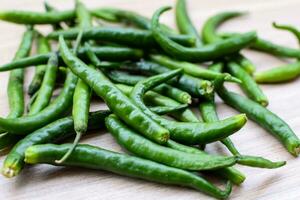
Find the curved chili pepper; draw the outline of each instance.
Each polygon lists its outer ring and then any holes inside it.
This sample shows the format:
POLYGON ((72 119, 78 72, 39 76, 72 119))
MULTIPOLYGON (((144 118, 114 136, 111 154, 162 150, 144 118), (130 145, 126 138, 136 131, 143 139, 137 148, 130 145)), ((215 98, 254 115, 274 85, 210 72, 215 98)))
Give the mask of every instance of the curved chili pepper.
POLYGON ((157 42, 164 50, 168 54, 178 59, 185 61, 197 62, 208 61, 220 58, 224 56, 229 55, 238 51, 247 46, 251 43, 256 39, 256 32, 251 32, 232 38, 201 47, 202 48, 190 48, 184 47, 174 42, 167 37, 161 30, 159 26, 159 16, 164 12, 170 9, 170 7, 162 7, 156 11, 152 18, 151 30, 154 37, 157 42))

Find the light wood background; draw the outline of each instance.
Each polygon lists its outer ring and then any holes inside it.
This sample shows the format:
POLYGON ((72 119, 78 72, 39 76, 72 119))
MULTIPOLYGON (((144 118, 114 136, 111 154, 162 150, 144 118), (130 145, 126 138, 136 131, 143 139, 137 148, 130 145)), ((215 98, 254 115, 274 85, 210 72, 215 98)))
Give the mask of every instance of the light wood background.
MULTIPOLYGON (((54 167, 46 165, 26 167, 18 177, 9 179, 0 176, 0 199, 12 200, 39 199, 132 199, 150 200, 155 199, 179 199, 183 200, 202 199, 212 199, 192 189, 164 185, 120 176, 107 172, 73 168, 54 167)), ((273 160, 287 160, 287 165, 279 169, 269 170, 237 166, 247 175, 246 181, 239 187, 234 187, 230 199, 241 199, 288 200, 300 199, 300 177, 299 173, 300 165, 299 158, 295 158, 288 154, 279 142, 250 120, 246 126, 231 138, 242 153, 263 156, 273 160)), ((292 24, 300 27, 299 12, 300 0, 269 0, 265 1, 237 0, 188 0, 189 14, 199 30, 205 19, 219 11, 230 10, 244 10, 249 11, 249 15, 229 22, 222 26, 222 30, 238 31, 257 30, 259 35, 280 44, 297 48, 297 42, 290 34, 273 29, 271 25, 273 21, 292 24)), ((300 137, 300 79, 291 83, 276 85, 262 85, 263 90, 269 98, 270 104, 268 108, 283 118, 300 137)), ((153 0, 149 1, 127 0, 85 0, 84 2, 91 8, 103 6, 113 6, 137 11, 149 17, 159 7, 165 5, 174 5, 175 1, 169 0, 153 0)), ((24 27, 0 21, 0 65, 11 60, 18 46, 24 27)), ((43 10, 43 0, 1 0, 0 9, 12 9, 43 10)), ((254 62, 258 70, 262 70, 280 65, 287 61, 280 60, 274 57, 255 52, 246 52, 247 56, 254 62)), ((85 138, 82 142, 86 142, 106 148, 121 151, 121 149, 110 135, 99 132, 85 138)), ((5 116, 9 112, 6 92, 8 73, 0 73, 0 115, 5 116)), ((229 108, 219 100, 218 105, 219 114, 223 118, 230 116, 237 112, 229 108)), ((208 152, 228 154, 227 150, 219 143, 208 145, 208 152)), ((60 9, 73 7, 73 0, 60 1, 56 0, 48 0, 60 9)), ((163 15, 163 21, 174 26, 174 20, 173 11, 163 15)), ((32 69, 27 69, 25 90, 32 76, 32 69)), ((95 102, 94 107, 103 107, 100 102, 95 102)), ((44 26, 40 28, 45 32, 50 29, 44 26)), ((5 157, 0 156, 1 164, 5 157)), ((230 86, 236 90, 236 86, 230 86)))

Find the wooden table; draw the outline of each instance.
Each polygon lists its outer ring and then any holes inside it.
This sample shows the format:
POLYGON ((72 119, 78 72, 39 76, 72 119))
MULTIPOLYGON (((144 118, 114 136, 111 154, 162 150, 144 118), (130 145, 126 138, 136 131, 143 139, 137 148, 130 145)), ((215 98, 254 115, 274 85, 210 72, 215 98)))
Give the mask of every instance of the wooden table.
MULTIPOLYGON (((112 173, 74 168, 53 167, 47 165, 27 166, 17 178, 8 179, 0 176, 0 198, 9 200, 18 199, 111 199, 141 199, 145 200, 162 199, 166 200, 183 199, 189 200, 194 199, 212 199, 209 197, 191 189, 152 183, 140 180, 119 176, 112 173)), ((287 165, 278 169, 268 170, 237 166, 247 175, 246 181, 239 187, 234 187, 232 192, 231 199, 266 199, 270 200, 281 199, 299 199, 300 195, 299 173, 300 165, 299 159, 291 157, 278 141, 257 125, 249 121, 246 126, 232 137, 234 142, 242 153, 263 156, 273 160, 287 160, 287 165)), ((300 2, 296 0, 243 1, 239 0, 217 0, 213 1, 205 0, 188 0, 189 13, 199 30, 206 18, 220 11, 229 10, 249 10, 249 15, 231 21, 222 26, 222 30, 240 31, 257 30, 259 35, 280 44, 297 47, 297 42, 290 34, 272 29, 271 22, 289 23, 300 27, 299 12, 300 2)), ((270 100, 269 108, 283 118, 296 132, 300 137, 300 102, 298 98, 300 98, 300 79, 291 83, 276 85, 263 85, 262 88, 270 100)), ((165 5, 174 5, 174 1, 168 0, 153 0, 149 1, 127 0, 112 0, 108 1, 86 0, 85 3, 92 8, 99 6, 113 6, 138 11, 144 15, 149 16, 159 7, 165 5)), ((24 27, 0 21, 0 46, 1 64, 8 62, 12 59, 20 40, 24 27)), ((255 52, 246 52, 247 56, 254 62, 258 70, 262 70, 283 64, 284 61, 271 56, 255 52)), ((24 0, 20 1, 1 0, 1 9, 12 9, 43 10, 43 0, 24 0)), ((106 148, 121 151, 121 149, 110 135, 99 132, 85 138, 82 142, 86 142, 106 148)), ((8 73, 0 73, 0 115, 4 116, 9 112, 6 92, 8 73)), ((218 100, 218 111, 222 118, 238 113, 218 100)), ((48 1, 60 9, 73 7, 73 0, 62 1, 56 0, 48 1)), ((208 145, 208 151, 215 153, 221 153, 228 154, 227 150, 219 143, 208 145)), ((163 15, 163 21, 174 26, 174 19, 173 12, 169 12, 163 15)), ((26 90, 32 75, 32 69, 28 69, 26 76, 26 90)), ((45 32, 51 29, 45 27, 38 27, 45 32)), ((104 106, 95 102, 93 108, 104 106)), ((233 89, 237 90, 236 86, 232 85, 233 89)), ((4 156, 0 158, 2 164, 4 156)))

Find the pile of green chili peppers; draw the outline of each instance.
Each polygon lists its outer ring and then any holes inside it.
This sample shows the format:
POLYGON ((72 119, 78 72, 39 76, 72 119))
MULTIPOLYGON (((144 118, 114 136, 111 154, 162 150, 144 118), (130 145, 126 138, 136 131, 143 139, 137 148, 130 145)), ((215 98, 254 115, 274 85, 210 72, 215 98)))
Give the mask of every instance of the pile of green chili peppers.
MULTIPOLYGON (((285 161, 274 162, 262 157, 241 154, 229 137, 244 126, 248 117, 277 138, 292 155, 297 156, 300 152, 300 140, 287 123, 267 108, 269 100, 257 83, 277 83, 289 81, 300 76, 300 50, 282 46, 260 38, 252 31, 245 33, 219 33, 216 28, 229 19, 245 14, 234 11, 218 13, 206 20, 200 35, 189 17, 185 0, 177 0, 175 10, 178 31, 159 22, 160 16, 171 7, 163 7, 156 10, 151 19, 134 12, 115 8, 103 8, 88 10, 84 4, 77 0, 74 10, 60 11, 45 2, 45 12, 18 11, 0 11, 0 20, 26 25, 26 30, 12 62, 0 66, 0 71, 10 71, 7 92, 10 112, 7 117, 0 117, 0 150, 4 153, 8 153, 1 170, 3 175, 10 178, 18 175, 27 164, 47 163, 52 165, 73 166, 110 171, 114 173, 161 183, 190 187, 219 199, 229 198, 233 184, 239 185, 246 179, 245 175, 233 166, 237 164, 253 167, 273 169, 286 165, 285 161), (265 71, 256 72, 255 65, 240 52, 247 47, 283 58, 297 59, 285 65, 265 71), (84 135, 95 129, 106 129, 114 138, 130 155, 124 154, 85 144, 78 144, 84 135), (214 99, 216 94, 227 104, 242 113, 223 119, 219 119, 214 99), (219 141, 228 149, 231 155, 211 155, 205 151, 205 145, 219 141), (219 188, 198 174, 212 174, 227 182, 223 190, 219 188), (35 66, 35 72, 26 94, 23 83, 25 68, 35 66), (106 103, 108 110, 89 111, 92 98, 100 102, 99 97, 106 103), (231 82, 240 86, 246 96, 235 93, 226 89, 224 82, 231 82), (52 25, 53 32, 43 36, 35 27, 40 24, 52 25), (121 26, 105 26, 101 23, 95 24, 101 20, 107 23, 117 23, 121 26), (36 43, 37 54, 30 55, 31 47, 36 43), (55 144, 64 142, 69 138, 75 138, 72 144, 55 144), (25 106, 25 95, 30 95, 30 102, 25 106), (194 114, 195 106, 200 110, 201 117, 194 114), (51 48, 53 43, 58 43, 58 49, 51 48), (58 96, 54 96, 54 91, 61 88, 58 96)), ((277 29, 289 31, 300 41, 300 30, 290 25, 272 24, 277 29)))

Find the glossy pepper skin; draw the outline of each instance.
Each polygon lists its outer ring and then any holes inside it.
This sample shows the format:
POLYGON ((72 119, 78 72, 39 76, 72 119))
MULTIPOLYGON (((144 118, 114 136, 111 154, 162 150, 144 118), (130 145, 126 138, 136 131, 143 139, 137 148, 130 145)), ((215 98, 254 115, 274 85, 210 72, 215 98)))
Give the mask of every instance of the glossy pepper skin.
POLYGON ((227 73, 221 73, 208 70, 197 65, 192 63, 175 60, 163 55, 159 55, 157 54, 153 55, 153 54, 151 55, 150 56, 151 60, 159 64, 167 67, 170 69, 183 69, 184 73, 188 74, 195 77, 200 78, 211 80, 213 80, 219 78, 223 78, 227 81, 235 82, 239 83, 241 81, 227 73))
POLYGON ((190 48, 184 47, 170 40, 162 31, 159 26, 159 16, 164 12, 170 9, 170 7, 163 7, 156 11, 152 18, 151 29, 154 37, 157 42, 166 53, 176 58, 184 61, 199 62, 208 61, 226 56, 236 52, 247 46, 251 43, 256 39, 256 33, 254 32, 245 33, 244 35, 237 37, 232 38, 218 42, 198 48, 190 48))
MULTIPOLYGON (((31 96, 39 89, 42 83, 44 75, 46 71, 47 66, 45 65, 40 65, 35 67, 35 71, 34 76, 29 86, 28 90, 28 94, 31 96)), ((40 35, 39 35, 37 43, 37 52, 38 54, 42 54, 49 53, 51 49, 50 48, 48 40, 44 37, 40 35)))
MULTIPOLYGON (((24 166, 25 150, 29 147, 33 145, 54 142, 64 139, 69 136, 73 135, 75 133, 74 128, 74 121, 72 117, 66 117, 57 120, 33 132, 25 137, 16 144, 7 156, 3 164, 2 170, 2 174, 7 177, 10 178, 19 174, 24 166)), ((104 127, 104 119, 112 112, 108 111, 97 111, 89 113, 89 130, 98 129, 104 127)))
POLYGON ((23 135, 27 134, 39 128, 40 128, 64 115, 67 110, 72 104, 72 99, 76 83, 77 83, 77 77, 70 72, 69 72, 66 79, 65 84, 64 82, 64 87, 59 96, 48 106, 40 112, 36 114, 30 116, 26 116, 15 119, 6 119, 0 118, 0 127, 14 134, 23 135))
MULTIPOLYGON (((300 57, 300 50, 298 49, 291 48, 284 46, 276 44, 268 40, 258 37, 257 38, 253 43, 252 43, 248 46, 252 49, 268 53, 275 56, 291 58, 295 58, 299 59, 300 57)), ((237 36, 241 34, 237 33, 221 33, 220 36, 227 38, 237 36)))
MULTIPOLYGON (((225 12, 221 12, 214 15, 207 19, 203 26, 202 31, 202 37, 203 41, 207 44, 214 43, 222 40, 223 38, 218 35, 217 33, 217 29, 221 24, 230 19, 241 16, 245 14, 244 12, 232 11, 227 11, 225 12)), ((230 58, 239 64, 247 73, 251 74, 255 71, 255 67, 252 62, 240 53, 237 53, 233 55, 230 55, 230 58)))
MULTIPOLYGON (((73 142, 73 145, 65 155, 59 160, 56 162, 62 163, 67 159, 81 139, 81 136, 87 131, 88 125, 88 118, 90 106, 92 91, 90 87, 83 81, 79 79, 75 88, 73 99, 72 115, 74 120, 74 129, 76 133, 76 136, 73 142)), ((85 5, 81 1, 77 0, 75 4, 76 18, 77 16, 78 26, 81 31, 85 30, 87 28, 92 27, 92 19, 90 14, 85 5)), ((82 35, 79 35, 78 46, 74 45, 74 51, 76 55, 76 53, 82 39, 82 35)))
POLYGON ((178 75, 182 71, 179 69, 171 71, 145 79, 136 84, 130 96, 132 101, 150 117, 158 123, 170 131, 170 135, 173 140, 186 144, 204 144, 219 140, 224 138, 238 130, 245 124, 246 118, 244 114, 238 115, 221 121, 208 124, 206 123, 199 123, 177 122, 169 120, 159 116, 154 113, 144 104, 143 97, 146 92, 156 86, 178 75))
MULTIPOLYGON (((157 47, 158 45, 153 36, 151 31, 135 29, 130 28, 108 27, 96 27, 92 28, 86 28, 83 32, 83 40, 96 40, 103 41, 112 42, 124 45, 143 48, 157 47)), ((66 39, 75 39, 79 33, 79 29, 73 29, 69 30, 62 30, 53 32, 48 35, 47 38, 52 39, 57 39, 61 35, 66 39)), ((187 35, 167 35, 171 40, 185 46, 194 46, 195 42, 195 38, 187 35)))
MULTIPOLYGON (((24 74, 24 70, 22 69, 11 70, 9 77, 7 89, 8 100, 9 104, 10 112, 8 116, 6 117, 11 118, 16 118, 22 116, 24 111, 24 95, 23 88, 24 74)), ((17 61, 28 56, 30 52, 32 44, 35 34, 35 32, 32 27, 27 27, 27 28, 26 32, 24 32, 22 40, 18 50, 15 55, 13 61, 17 61)))
MULTIPOLYGON (((152 104, 158 106, 174 106, 172 107, 180 106, 180 103, 170 98, 164 96, 152 91, 148 91, 144 96, 144 101, 149 104, 152 104)), ((199 122, 199 120, 195 114, 189 109, 185 109, 184 111, 177 112, 173 112, 172 111, 171 116, 180 121, 189 122, 199 122)), ((116 85, 126 96, 130 96, 131 93, 133 88, 132 86, 129 86, 121 84, 116 84, 116 85)))
MULTIPOLYGON (((24 99, 23 83, 24 81, 24 69, 14 69, 9 74, 9 78, 7 88, 7 92, 9 107, 10 111, 7 117, 11 119, 17 118, 23 115, 25 106, 24 99)), ((29 26, 24 33, 21 42, 17 51, 14 56, 13 60, 16 61, 25 57, 27 57, 30 52, 32 44, 35 34, 35 32, 32 27, 29 26)), ((15 143, 20 137, 7 133, 5 129, 0 126, 0 149, 4 149, 15 143)))
POLYGON ((54 52, 53 54, 49 59, 48 63, 46 66, 46 70, 42 80, 42 82, 38 91, 37 90, 37 95, 33 103, 30 107, 29 115, 33 115, 36 114, 48 106, 51 100, 53 92, 55 88, 57 71, 58 71, 58 58, 57 56, 54 52))
MULTIPOLYGON (((167 184, 179 185, 193 188, 220 199, 226 199, 229 195, 231 191, 231 184, 228 183, 225 190, 221 190, 204 179, 192 173, 179 169, 160 164, 155 162, 136 157, 105 150, 100 148, 89 145, 83 145, 79 144, 66 162, 61 165, 68 166, 75 166, 87 168, 104 170, 123 175, 142 179, 167 184)), ((62 156, 67 151, 70 146, 69 144, 61 145, 45 144, 47 145, 36 145, 28 148, 25 153, 25 162, 30 164, 45 163, 56 165, 54 161, 62 156)))
POLYGON ((60 46, 60 52, 64 61, 72 71, 90 86, 95 92, 99 96, 103 98, 109 108, 119 117, 123 120, 129 125, 133 128, 152 140, 159 143, 165 143, 169 138, 169 131, 161 126, 155 122, 149 117, 142 112, 137 106, 133 104, 129 98, 124 94, 111 82, 104 76, 102 72, 95 69, 89 67, 76 57, 74 55, 68 48, 62 36, 60 38, 59 42, 60 46))
POLYGON ((243 90, 250 98, 264 106, 267 106, 268 104, 268 99, 252 77, 241 67, 236 63, 232 61, 229 61, 226 66, 226 67, 230 73, 241 80, 243 82, 239 84, 243 90))
MULTIPOLYGON (((214 90, 213 85, 210 81, 194 77, 187 74, 184 74, 179 77, 172 79, 167 82, 168 83, 181 89, 189 93, 191 96, 196 97, 202 97, 209 98, 212 94, 214 90)), ((158 64, 154 62, 141 60, 143 61, 141 61, 136 63, 137 64, 133 64, 125 65, 126 66, 121 65, 121 69, 124 68, 131 71, 136 71, 140 73, 148 74, 152 75, 164 73, 169 71, 172 70, 163 65, 158 64)))
POLYGON ((239 95, 235 93, 227 91, 224 87, 221 87, 217 90, 219 95, 223 100, 227 104, 235 108, 241 112, 246 113, 248 117, 257 123, 277 138, 293 156, 298 156, 300 149, 300 140, 297 136, 289 126, 289 125, 276 115, 264 107, 257 103, 245 97, 239 95))
MULTIPOLYGON (((140 50, 131 48, 123 47, 114 47, 106 46, 104 47, 91 47, 91 50, 101 59, 110 61, 114 61, 135 60, 139 59, 143 56, 143 52, 140 50)), ((46 64, 52 54, 53 53, 48 53, 46 54, 40 54, 20 59, 11 62, 0 66, 0 71, 6 71, 19 68, 23 68, 37 65, 46 64)), ((78 52, 78 56, 81 58, 85 58, 85 55, 87 50, 84 46, 83 48, 79 48, 78 52)), ((61 57, 59 54, 59 58, 61 59, 61 57)))
POLYGON ((196 47, 199 47, 203 45, 203 43, 201 40, 201 38, 191 21, 190 16, 189 18, 188 12, 186 6, 186 1, 184 0, 177 0, 176 5, 175 11, 176 21, 177 26, 181 34, 187 34, 192 36, 195 37, 196 41, 196 47))
POLYGON ((110 116, 106 118, 106 127, 115 138, 120 145, 130 152, 138 156, 143 158, 161 163, 170 166, 182 169, 191 170, 208 170, 226 167, 234 165, 236 161, 235 157, 214 156, 208 155, 198 156, 191 153, 188 153, 176 150, 166 147, 160 145, 152 142, 144 138, 128 128, 114 115, 110 115, 110 116))
POLYGON ((300 76, 300 63, 298 60, 298 62, 286 64, 278 67, 263 71, 258 72, 254 74, 254 78, 257 83, 267 83, 265 84, 271 83, 269 84, 275 83, 279 83, 291 81, 295 79, 300 76))
MULTIPOLYGON (((167 84, 162 84, 152 89, 154 91, 169 97, 181 103, 188 104, 192 103, 192 97, 186 92, 179 89, 175 87, 173 87, 167 84)), ((105 74, 113 81, 117 83, 119 83, 127 85, 134 85, 138 83, 138 82, 147 78, 147 77, 140 75, 136 75, 130 74, 126 72, 114 70, 109 70, 111 71, 106 71, 105 74)))
POLYGON ((62 21, 67 21, 71 20, 75 18, 75 12, 71 10, 65 11, 60 11, 42 12, 22 11, 14 10, 10 10, 12 11, 0 11, 0 20, 2 20, 19 24, 32 24, 30 25, 39 24, 54 24, 58 23, 62 21))
MULTIPOLYGON (((124 10, 116 8, 101 8, 93 11, 92 12, 93 15, 102 19, 112 22, 122 22, 128 24, 128 23, 132 25, 141 29, 150 30, 151 28, 151 19, 150 19, 132 11, 124 10)), ((164 24, 160 24, 161 28, 165 31, 169 33, 175 33, 177 32, 173 29, 164 24)))

